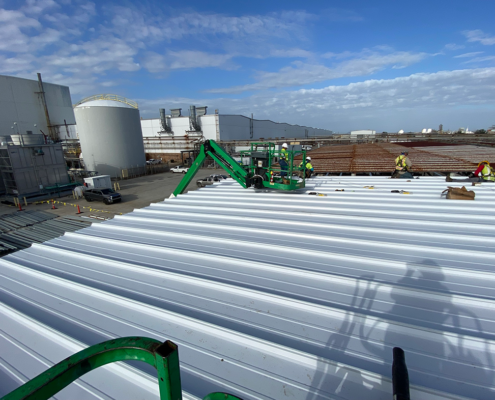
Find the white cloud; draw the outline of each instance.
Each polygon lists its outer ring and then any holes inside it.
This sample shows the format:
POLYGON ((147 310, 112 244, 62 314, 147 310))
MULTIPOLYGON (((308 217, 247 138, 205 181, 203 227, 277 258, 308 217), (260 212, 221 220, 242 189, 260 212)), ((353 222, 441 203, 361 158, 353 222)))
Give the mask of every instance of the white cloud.
POLYGON ((445 50, 460 50, 465 48, 466 46, 462 45, 464 44, 448 43, 450 44, 446 44, 444 47, 445 50))
POLYGON ((106 37, 86 42, 80 45, 73 45, 70 47, 71 51, 66 48, 59 52, 49 56, 43 57, 42 61, 47 65, 59 68, 64 71, 73 73, 86 75, 90 73, 102 74, 110 70, 129 71, 135 71, 140 69, 140 65, 133 59, 138 50, 128 45, 123 39, 111 37, 106 37))
POLYGON ((495 36, 491 36, 478 29, 476 30, 467 30, 462 32, 466 37, 468 40, 468 42, 479 42, 484 45, 494 45, 495 43, 495 36))
POLYGON ((42 13, 46 10, 61 7, 53 0, 26 0, 26 4, 22 9, 25 13, 29 14, 38 15, 42 13))
POLYGON ((19 11, 0 9, 0 50, 12 52, 25 52, 30 51, 30 37, 25 32, 33 29, 37 30, 41 29, 41 24, 36 19, 28 17, 23 13, 19 11))
POLYGON ((483 53, 484 52, 471 52, 470 53, 466 53, 459 55, 453 57, 455 58, 467 58, 476 56, 483 53))
POLYGON ((465 62, 464 63, 464 64, 471 63, 478 63, 482 62, 491 61, 495 60, 495 56, 488 56, 484 57, 476 57, 472 59, 465 62))
POLYGON ((313 53, 309 51, 297 48, 293 48, 289 49, 274 49, 269 52, 269 56, 271 57, 292 58, 309 58, 314 56, 314 53, 313 53))
MULTIPOLYGON (((146 99, 139 100, 142 115, 156 115, 156 107, 186 107, 190 104, 205 104, 212 108, 219 108, 221 113, 228 113, 249 115, 253 112, 257 119, 274 119, 291 123, 296 123, 341 131, 345 131, 362 126, 373 126, 377 129, 420 129, 414 125, 420 120, 425 123, 436 124, 449 122, 454 125, 468 122, 473 125, 483 126, 479 120, 473 121, 473 116, 478 116, 471 107, 463 112, 463 107, 477 105, 495 105, 495 68, 483 68, 413 74, 409 76, 385 80, 371 80, 340 86, 329 86, 322 89, 305 89, 275 93, 264 92, 244 98, 196 99, 173 98, 152 100, 146 99)), ((494 123, 487 120, 485 124, 494 123)))
POLYGON ((210 14, 194 12, 182 13, 164 16, 160 11, 152 10, 145 11, 141 8, 139 12, 132 8, 119 6, 112 8, 113 33, 126 36, 130 33, 139 40, 148 39, 160 41, 178 39, 185 37, 196 36, 197 40, 201 40, 201 36, 225 35, 231 37, 243 37, 252 39, 258 37, 283 37, 288 38, 294 35, 301 35, 302 24, 313 16, 303 11, 274 13, 269 15, 257 15, 231 16, 220 14, 210 14), (132 33, 122 29, 124 26, 133 26, 132 33))
POLYGON ((228 88, 214 89, 207 91, 211 93, 238 93, 253 90, 260 90, 285 87, 298 86, 345 77, 366 76, 377 72, 387 67, 402 68, 422 60, 427 57, 427 53, 396 52, 387 54, 369 50, 365 50, 360 53, 348 53, 336 55, 325 54, 326 57, 346 58, 356 54, 360 54, 358 58, 350 59, 330 67, 321 64, 309 63, 298 61, 293 62, 290 66, 285 67, 276 72, 259 72, 255 78, 259 81, 256 83, 228 88))
POLYGON ((460 45, 453 43, 449 43, 444 46, 444 49, 453 51, 456 50, 464 49, 465 47, 464 45, 460 45))
POLYGON ((153 52, 148 52, 142 65, 151 72, 154 73, 177 69, 187 69, 198 68, 215 67, 225 69, 232 69, 236 67, 231 61, 232 55, 224 54, 212 54, 200 51, 183 50, 181 51, 170 51, 163 55, 153 52))

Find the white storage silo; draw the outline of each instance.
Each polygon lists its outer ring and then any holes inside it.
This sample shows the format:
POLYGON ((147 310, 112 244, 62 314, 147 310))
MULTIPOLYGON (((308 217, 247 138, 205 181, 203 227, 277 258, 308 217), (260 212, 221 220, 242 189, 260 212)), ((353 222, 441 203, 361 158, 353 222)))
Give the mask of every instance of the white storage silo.
POLYGON ((103 94, 90 97, 83 100, 75 106, 74 111, 84 161, 87 171, 97 171, 101 175, 120 176, 123 169, 139 168, 145 171, 145 157, 139 110, 136 103, 119 96, 103 94))

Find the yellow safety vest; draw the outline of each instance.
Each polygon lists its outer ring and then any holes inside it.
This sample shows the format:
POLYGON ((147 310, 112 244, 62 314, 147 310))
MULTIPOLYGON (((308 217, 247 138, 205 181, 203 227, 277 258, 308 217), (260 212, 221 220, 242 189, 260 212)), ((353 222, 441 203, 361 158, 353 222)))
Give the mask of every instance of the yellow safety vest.
POLYGON ((288 160, 288 156, 287 151, 285 148, 282 148, 281 153, 281 157, 280 155, 281 160, 285 160, 286 161, 288 160))
POLYGON ((490 166, 487 165, 486 164, 481 172, 483 179, 488 180, 495 181, 495 175, 493 171, 490 166))
POLYGON ((396 165, 396 170, 400 170, 397 167, 402 167, 402 169, 407 169, 407 165, 405 161, 406 157, 405 155, 399 155, 395 160, 396 165))
MULTIPOLYGON (((307 162, 305 168, 309 170, 311 170, 313 168, 310 162, 307 162)), ((302 161, 299 165, 299 169, 301 170, 305 169, 303 167, 303 163, 302 161)))

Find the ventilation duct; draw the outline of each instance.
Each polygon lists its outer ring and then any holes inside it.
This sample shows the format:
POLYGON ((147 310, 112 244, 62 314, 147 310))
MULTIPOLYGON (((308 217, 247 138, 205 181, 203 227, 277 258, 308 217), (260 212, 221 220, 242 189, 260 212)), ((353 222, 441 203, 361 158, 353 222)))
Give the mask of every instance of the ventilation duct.
POLYGON ((190 123, 190 130, 193 131, 197 131, 195 132, 201 131, 201 128, 197 121, 196 108, 194 105, 191 105, 190 108, 190 117, 189 115, 190 123))
POLYGON ((168 125, 167 122, 165 111, 165 109, 159 109, 160 115, 160 119, 162 128, 162 132, 172 133, 171 132, 171 126, 168 125))
POLYGON ((181 117, 181 108, 176 108, 178 109, 171 109, 171 116, 172 118, 181 117))
POLYGON ((197 117, 200 117, 207 114, 207 106, 202 106, 204 107, 196 107, 196 113, 197 117))

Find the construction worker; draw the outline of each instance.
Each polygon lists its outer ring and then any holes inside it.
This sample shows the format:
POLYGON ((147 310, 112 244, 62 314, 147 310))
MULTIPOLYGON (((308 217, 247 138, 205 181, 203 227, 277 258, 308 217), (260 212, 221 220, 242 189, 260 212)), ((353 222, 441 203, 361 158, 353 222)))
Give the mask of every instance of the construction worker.
POLYGON ((474 173, 475 177, 479 177, 481 182, 482 181, 495 182, 495 172, 488 161, 484 161, 480 162, 477 169, 474 173))
POLYGON ((412 166, 412 164, 408 157, 408 151, 403 151, 395 160, 396 167, 394 172, 392 176, 394 178, 405 178, 410 179, 414 177, 410 171, 412 166))
POLYGON ((305 166, 303 162, 302 161, 299 165, 299 170, 304 174, 306 178, 310 178, 312 174, 313 172, 314 174, 314 169, 312 166, 311 161, 311 157, 307 156, 305 162, 305 166))
POLYGON ((282 144, 282 149, 280 153, 280 158, 279 163, 281 168, 281 172, 280 174, 283 179, 286 177, 288 168, 288 162, 289 158, 287 152, 288 146, 287 142, 282 144))
POLYGON ((452 179, 449 174, 446 179, 447 182, 495 182, 495 172, 488 161, 484 160, 486 161, 481 161, 478 165, 478 167, 474 173, 469 176, 471 177, 464 179, 452 179))

